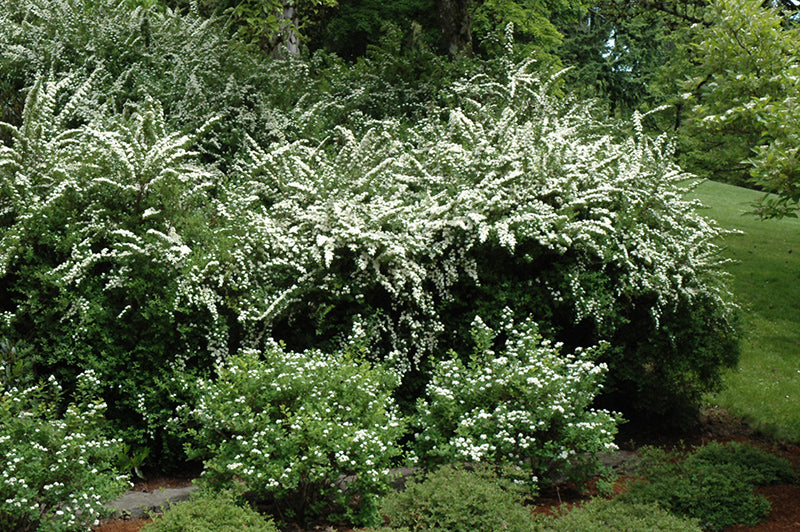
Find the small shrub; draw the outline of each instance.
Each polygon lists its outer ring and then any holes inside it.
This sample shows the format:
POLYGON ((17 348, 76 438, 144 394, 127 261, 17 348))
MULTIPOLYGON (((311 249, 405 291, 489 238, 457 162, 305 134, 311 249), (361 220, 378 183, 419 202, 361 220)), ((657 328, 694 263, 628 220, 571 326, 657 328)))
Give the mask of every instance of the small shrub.
POLYGON ((318 352, 292 353, 273 343, 261 356, 255 351, 244 351, 219 367, 217 380, 200 382, 200 399, 192 415, 200 427, 194 434, 197 455, 206 459, 203 479, 207 485, 222 488, 235 487, 275 506, 279 515, 302 522, 333 509, 356 524, 370 524, 375 520, 377 497, 388 488, 391 460, 400 453, 397 442, 404 429, 390 395, 397 383, 396 378, 381 368, 358 362, 344 354, 328 355, 318 352))
POLYGON ((271 519, 266 518, 250 508, 241 506, 236 503, 233 497, 223 494, 214 494, 207 492, 201 492, 189 501, 180 502, 173 505, 162 515, 155 518, 153 522, 142 528, 142 532, 233 532, 237 531, 250 532, 279 532, 271 519))
POLYGON ((732 466, 741 470, 744 477, 752 484, 758 486, 774 485, 784 483, 788 484, 797 482, 798 476, 787 459, 763 451, 754 446, 738 442, 731 442, 723 444, 712 442, 694 451, 690 459, 693 465, 711 468, 718 466, 732 466))
POLYGON ((437 364, 423 400, 419 400, 417 422, 420 428, 415 440, 421 458, 430 461, 486 461, 511 464, 525 471, 528 480, 534 486, 564 473, 571 474, 577 480, 596 469, 595 455, 600 451, 612 448, 617 418, 610 412, 589 408, 600 388, 606 366, 592 362, 597 355, 598 349, 577 350, 575 355, 561 355, 560 346, 542 338, 535 323, 529 320, 517 327, 508 318, 504 328, 505 350, 498 354, 491 349, 497 334, 476 317, 472 333, 476 343, 476 350, 466 365, 455 357, 437 364))
POLYGON ((407 527, 410 531, 472 532, 480 530, 496 530, 528 532, 532 529, 534 519, 529 509, 523 505, 524 497, 527 492, 523 487, 500 477, 484 464, 471 469, 452 465, 446 465, 434 472, 426 474, 421 480, 410 480, 404 491, 392 493, 385 498, 381 510, 389 520, 391 527, 407 527))
POLYGON ((754 448, 739 444, 715 444, 696 450, 685 457, 663 451, 650 449, 644 454, 642 475, 646 480, 632 484, 627 492, 621 496, 625 501, 656 503, 674 513, 697 519, 705 529, 720 530, 736 525, 754 526, 766 517, 771 507, 766 498, 753 492, 756 486, 795 478, 788 463, 754 448))
POLYGON ((4 463, 0 473, 0 530, 34 530, 57 532, 85 530, 101 517, 110 513, 104 504, 122 493, 128 485, 126 477, 118 475, 115 466, 120 447, 118 440, 103 438, 102 431, 105 404, 94 399, 99 383, 93 373, 87 371, 78 378, 77 402, 69 404, 63 416, 57 415, 61 394, 61 386, 53 379, 23 388, 14 386, 5 389, 0 397, 0 454, 4 463))
POLYGON ((584 505, 562 513, 543 527, 543 532, 602 532, 615 531, 638 532, 700 532, 701 530, 696 520, 676 516, 666 511, 656 504, 626 503, 619 500, 594 499, 584 505))

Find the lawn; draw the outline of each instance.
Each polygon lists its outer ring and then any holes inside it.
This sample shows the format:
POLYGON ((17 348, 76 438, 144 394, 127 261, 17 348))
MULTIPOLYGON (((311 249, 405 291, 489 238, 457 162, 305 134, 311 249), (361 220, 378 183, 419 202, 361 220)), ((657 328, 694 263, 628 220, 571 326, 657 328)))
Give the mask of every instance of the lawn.
POLYGON ((762 220, 747 213, 749 204, 761 197, 760 193, 739 187, 708 181, 701 184, 692 195, 706 204, 705 214, 725 228, 742 232, 728 235, 722 241, 725 256, 733 261, 727 267, 731 275, 731 288, 742 309, 743 323, 743 338, 741 359, 738 368, 726 376, 724 389, 719 393, 709 397, 708 401, 743 417, 755 428, 775 437, 795 442, 800 441, 800 282, 800 219, 762 220))

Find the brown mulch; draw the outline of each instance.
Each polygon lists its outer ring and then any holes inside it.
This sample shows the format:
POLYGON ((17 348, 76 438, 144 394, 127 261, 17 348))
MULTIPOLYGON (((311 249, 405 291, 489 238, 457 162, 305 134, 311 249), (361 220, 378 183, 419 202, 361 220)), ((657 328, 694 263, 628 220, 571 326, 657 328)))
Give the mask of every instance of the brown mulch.
POLYGON ((130 519, 120 518, 118 519, 112 519, 101 521, 100 525, 94 527, 92 532, 139 532, 142 527, 146 524, 152 522, 150 518, 144 519, 130 519))

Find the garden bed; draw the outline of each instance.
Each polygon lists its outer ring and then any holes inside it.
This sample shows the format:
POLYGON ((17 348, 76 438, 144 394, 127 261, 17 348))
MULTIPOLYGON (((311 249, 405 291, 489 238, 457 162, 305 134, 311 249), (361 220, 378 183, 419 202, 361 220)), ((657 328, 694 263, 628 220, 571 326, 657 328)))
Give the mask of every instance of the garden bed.
MULTIPOLYGON (((681 432, 667 432, 652 427, 636 426, 623 426, 617 439, 621 458, 614 466, 619 475, 613 488, 615 494, 621 493, 632 478, 627 472, 631 454, 644 445, 652 445, 668 449, 683 445, 703 445, 713 441, 722 443, 733 441, 750 444, 788 459, 796 469, 800 463, 800 446, 775 442, 753 431, 742 421, 717 408, 707 408, 702 412, 698 425, 689 431, 681 432)), ((736 526, 727 530, 762 532, 800 529, 800 485, 779 485, 758 488, 757 492, 765 496, 773 507, 767 519, 755 527, 736 526)), ((542 492, 533 505, 536 513, 551 513, 561 505, 574 506, 600 495, 596 482, 590 482, 584 490, 569 484, 556 485, 542 492)), ((185 487, 191 485, 191 478, 174 476, 170 477, 157 477, 135 483, 133 490, 144 492, 157 492, 162 489, 185 487)), ((92 532, 138 532, 151 519, 127 516, 104 521, 92 532)), ((303 528, 297 525, 288 525, 285 532, 351 532, 352 528, 345 525, 322 524, 311 528, 303 528)))

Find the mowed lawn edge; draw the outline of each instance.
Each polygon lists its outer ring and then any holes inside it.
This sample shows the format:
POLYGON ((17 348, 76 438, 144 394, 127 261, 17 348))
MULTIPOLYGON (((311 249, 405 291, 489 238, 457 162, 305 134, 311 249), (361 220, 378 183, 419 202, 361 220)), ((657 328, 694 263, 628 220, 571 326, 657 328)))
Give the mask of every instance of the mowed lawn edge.
POLYGON ((688 197, 702 201, 704 208, 700 211, 724 228, 739 232, 726 235, 720 243, 724 257, 732 260, 725 266, 730 275, 730 286, 742 311, 742 352, 738 368, 725 376, 723 390, 706 398, 709 403, 720 406, 745 419, 753 428, 778 439, 794 442, 800 442, 800 218, 762 220, 748 212, 753 202, 761 198, 763 194, 749 189, 711 181, 703 181, 688 197))

